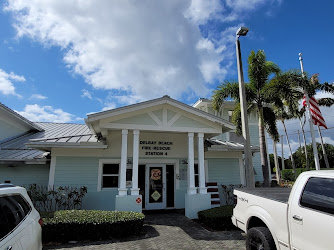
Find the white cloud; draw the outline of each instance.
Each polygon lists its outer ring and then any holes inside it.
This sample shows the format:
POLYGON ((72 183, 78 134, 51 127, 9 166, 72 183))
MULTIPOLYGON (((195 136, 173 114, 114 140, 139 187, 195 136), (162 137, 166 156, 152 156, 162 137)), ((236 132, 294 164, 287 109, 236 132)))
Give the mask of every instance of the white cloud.
POLYGON ((85 97, 89 99, 92 99, 92 95, 88 90, 84 89, 83 88, 81 97, 85 97))
POLYGON ((4 71, 5 70, 0 69, 0 92, 5 95, 14 95, 18 97, 23 97, 15 92, 15 88, 13 82, 13 81, 20 82, 24 82, 25 80, 24 76, 20 76, 13 73, 14 72, 8 73, 4 71))
MULTIPOLYGON (((328 137, 323 137, 323 141, 324 143, 334 145, 334 140, 332 138, 328 137)), ((321 143, 320 137, 317 137, 316 140, 318 143, 321 143)))
POLYGON ((48 97, 38 94, 35 94, 31 95, 32 96, 28 99, 34 100, 32 99, 43 100, 48 98, 48 97))
POLYGON ((15 111, 18 113, 29 120, 35 122, 46 122, 65 123, 70 122, 77 118, 75 118, 75 116, 62 110, 63 109, 55 109, 51 106, 39 106, 38 104, 35 104, 31 105, 26 105, 23 111, 15 111))
POLYGON ((282 0, 240 0, 226 0, 226 5, 234 10, 234 12, 240 12, 252 10, 257 9, 262 6, 269 3, 267 2, 269 2, 272 4, 276 3, 281 4, 282 0))
POLYGON ((211 20, 218 22, 225 22, 244 18, 235 11, 241 7, 246 10, 250 9, 249 5, 254 6, 264 5, 264 0, 248 0, 246 6, 239 0, 235 4, 231 1, 226 2, 228 9, 224 8, 224 3, 218 0, 206 1, 199 0, 185 1, 174 0, 164 1, 143 1, 139 3, 135 1, 102 0, 97 2, 92 0, 80 1, 68 1, 34 0, 30 1, 12 0, 7 2, 5 10, 13 14, 18 37, 28 37, 41 43, 45 46, 57 46, 61 48, 64 54, 64 61, 73 72, 84 77, 85 81, 95 88, 116 91, 122 91, 124 96, 134 96, 140 101, 160 97, 167 94, 176 99, 187 97, 209 97, 212 92, 211 85, 223 80, 233 61, 234 63, 234 43, 236 27, 231 30, 227 29, 222 33, 207 26, 203 26, 211 20), (205 31, 206 35, 201 34, 200 25, 205 31))
POLYGON ((220 13, 224 9, 220 0, 212 0, 208 1, 198 0, 192 0, 191 3, 190 7, 184 12, 185 16, 193 21, 198 24, 204 24, 211 18, 218 18, 218 17, 220 13))
MULTIPOLYGON (((105 103, 105 105, 102 109, 101 111, 107 111, 105 110, 115 109, 117 107, 116 103, 112 102, 108 103, 105 103)), ((95 113, 94 111, 93 113, 95 113)))

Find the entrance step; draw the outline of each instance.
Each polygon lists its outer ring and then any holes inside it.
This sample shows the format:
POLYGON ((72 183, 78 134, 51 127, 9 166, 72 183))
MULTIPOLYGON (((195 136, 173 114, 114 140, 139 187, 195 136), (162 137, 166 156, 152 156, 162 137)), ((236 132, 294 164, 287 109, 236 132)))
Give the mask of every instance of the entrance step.
POLYGON ((206 182, 207 190, 207 191, 210 195, 211 193, 211 207, 219 207, 220 205, 220 200, 219 195, 218 186, 217 182, 208 182, 207 184, 206 182))

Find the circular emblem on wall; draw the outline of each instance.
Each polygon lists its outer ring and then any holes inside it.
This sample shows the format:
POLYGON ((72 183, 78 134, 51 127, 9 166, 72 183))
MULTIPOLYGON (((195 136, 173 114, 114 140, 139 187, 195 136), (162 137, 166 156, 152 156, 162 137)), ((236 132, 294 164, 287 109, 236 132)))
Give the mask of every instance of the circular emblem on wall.
POLYGON ((138 204, 141 203, 142 199, 141 201, 141 198, 137 198, 136 201, 138 204))
POLYGON ((154 180, 160 180, 161 178, 161 170, 159 169, 152 169, 151 172, 151 179, 154 180))

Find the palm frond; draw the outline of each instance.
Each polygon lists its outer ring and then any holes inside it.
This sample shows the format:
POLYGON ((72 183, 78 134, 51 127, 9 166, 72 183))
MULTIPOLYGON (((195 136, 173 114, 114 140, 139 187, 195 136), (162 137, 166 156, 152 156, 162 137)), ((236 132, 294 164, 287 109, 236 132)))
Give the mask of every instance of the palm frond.
POLYGON ((319 90, 333 94, 334 94, 334 83, 330 83, 326 82, 322 84, 317 84, 317 89, 319 90))
POLYGON ((242 127, 241 116, 241 112, 240 103, 238 103, 233 111, 232 117, 232 121, 236 127, 236 134, 240 136, 241 134, 242 136, 242 127))
POLYGON ((279 134, 277 130, 276 121, 276 116, 274 112, 271 108, 267 107, 263 107, 263 115, 265 128, 271 137, 275 142, 279 142, 279 134))
POLYGON ((225 99, 229 98, 229 97, 238 101, 239 99, 239 86, 237 82, 235 82, 225 81, 224 83, 220 84, 217 88, 217 90, 214 90, 212 98, 213 98, 212 105, 213 103, 213 109, 217 111, 219 111, 221 107, 221 106, 225 99))
POLYGON ((306 109, 306 107, 304 106, 300 109, 294 114, 296 118, 301 118, 305 115, 306 109))
POLYGON ((321 98, 317 100, 319 106, 323 106, 330 107, 334 104, 334 99, 332 98, 321 98))
POLYGON ((260 90, 265 86, 268 79, 271 74, 279 74, 280 72, 279 66, 270 61, 266 61, 266 56, 263 50, 259 50, 256 54, 253 50, 251 53, 248 59, 248 65, 249 63, 248 72, 248 76, 250 80, 250 84, 253 85, 255 89, 260 90))
POLYGON ((270 61, 266 61, 265 66, 266 64, 267 75, 269 76, 270 74, 274 74, 278 75, 281 71, 281 70, 278 65, 270 61))

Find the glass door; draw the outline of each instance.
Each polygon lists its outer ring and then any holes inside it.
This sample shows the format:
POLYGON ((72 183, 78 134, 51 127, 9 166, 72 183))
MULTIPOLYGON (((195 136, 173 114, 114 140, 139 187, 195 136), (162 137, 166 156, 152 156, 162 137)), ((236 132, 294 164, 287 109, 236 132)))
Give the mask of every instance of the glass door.
POLYGON ((146 195, 145 200, 146 205, 145 208, 149 210, 150 209, 165 209, 166 207, 166 165, 164 164, 147 164, 146 167, 146 187, 145 191, 146 195))

